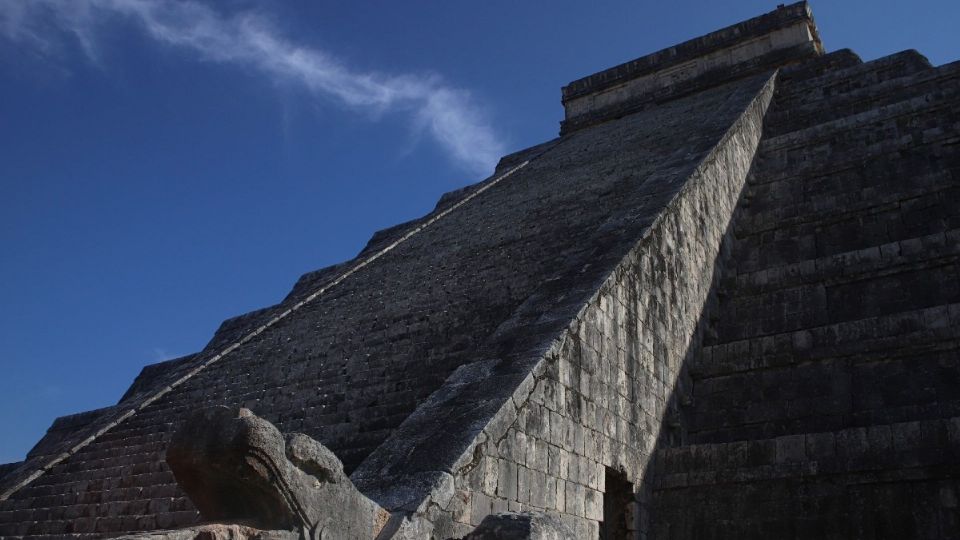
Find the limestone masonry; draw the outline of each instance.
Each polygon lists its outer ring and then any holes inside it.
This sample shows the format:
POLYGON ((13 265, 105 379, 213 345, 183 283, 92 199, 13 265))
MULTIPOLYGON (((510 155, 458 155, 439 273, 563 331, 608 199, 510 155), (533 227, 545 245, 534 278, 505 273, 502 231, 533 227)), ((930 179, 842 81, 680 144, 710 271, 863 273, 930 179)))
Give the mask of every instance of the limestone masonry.
POLYGON ((206 347, 196 354, 146 367, 117 405, 58 419, 22 462, 0 466, 0 537, 6 538, 273 539, 681 539, 960 538, 960 62, 935 68, 915 50, 865 62, 849 49, 825 53, 807 3, 798 3, 570 83, 563 90, 561 137, 505 157, 489 179, 443 196, 431 214, 377 233, 355 260, 304 275, 280 304, 225 321, 206 347))

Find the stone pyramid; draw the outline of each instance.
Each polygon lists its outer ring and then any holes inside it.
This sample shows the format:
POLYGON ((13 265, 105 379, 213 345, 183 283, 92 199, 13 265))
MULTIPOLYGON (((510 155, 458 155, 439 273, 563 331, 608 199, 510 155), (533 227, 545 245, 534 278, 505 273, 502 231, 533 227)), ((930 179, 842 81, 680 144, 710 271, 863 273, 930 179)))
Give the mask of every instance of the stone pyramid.
POLYGON ((807 3, 797 3, 573 82, 562 90, 566 115, 558 138, 503 158, 490 179, 443 196, 431 214, 377 233, 354 260, 304 275, 281 303, 224 322, 202 352, 146 367, 115 406, 57 419, 23 462, 0 466, 0 538, 474 538, 695 539, 716 538, 960 538, 960 63, 935 67, 913 50, 864 63, 852 50, 825 53, 807 3))

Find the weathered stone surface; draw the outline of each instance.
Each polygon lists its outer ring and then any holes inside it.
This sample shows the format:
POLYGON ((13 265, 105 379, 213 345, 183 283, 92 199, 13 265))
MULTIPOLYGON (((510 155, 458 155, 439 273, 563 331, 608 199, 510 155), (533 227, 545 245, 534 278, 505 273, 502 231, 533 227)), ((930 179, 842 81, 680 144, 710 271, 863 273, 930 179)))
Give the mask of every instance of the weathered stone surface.
POLYGON ((960 408, 960 293, 957 270, 960 243, 960 63, 935 68, 913 50, 862 64, 843 52, 783 71, 728 247, 731 256, 717 285, 719 300, 703 352, 691 367, 692 396, 683 416, 683 447, 661 442, 651 507, 652 538, 953 538, 960 535, 956 498, 960 485, 960 441, 955 434, 960 408))
POLYGON ((677 109, 686 111, 690 120, 675 123, 675 130, 704 135, 710 120, 724 119, 711 147, 684 166, 663 170, 663 177, 618 189, 625 206, 652 197, 662 203, 654 220, 611 214, 597 233, 589 263, 546 283, 492 336, 490 360, 462 367, 352 475, 359 487, 388 508, 420 512, 425 504, 442 508, 432 520, 440 529, 462 534, 498 508, 507 510, 511 499, 526 508, 563 514, 578 537, 595 536, 602 509, 604 467, 628 470, 635 483, 648 455, 644 450, 657 433, 663 408, 708 293, 713 274, 713 262, 758 143, 763 112, 773 93, 770 76, 719 87, 700 97, 696 112, 689 108, 694 100, 681 100, 664 108, 599 126, 553 148, 557 156, 546 155, 529 166, 534 171, 589 145, 609 144, 616 160, 632 151, 638 136, 648 149, 657 145, 646 138, 677 109), (677 299, 669 322, 653 305, 677 299), (649 326, 651 343, 643 344, 644 324, 649 326), (722 102, 730 108, 721 113, 712 105, 722 102), (699 236, 685 235, 684 230, 700 230, 699 236), (442 475, 454 479, 452 491, 442 475), (656 326, 670 322, 670 332, 656 326), (577 289, 584 280, 595 285, 577 289), (584 499, 576 506, 568 498, 584 499), (654 357, 661 353, 660 370, 654 357))
POLYGON ((559 520, 541 512, 524 512, 522 513, 502 513, 487 515, 475 530, 466 536, 463 540, 572 540, 576 538, 571 530, 559 520))
POLYGON ((467 537, 491 515, 531 511, 562 524, 574 538, 596 538, 611 531, 639 538, 960 538, 960 420, 960 63, 936 68, 913 50, 865 63, 847 49, 823 56, 807 4, 801 3, 577 81, 564 91, 569 114, 562 137, 503 158, 494 177, 445 195, 429 215, 377 233, 355 260, 304 275, 281 303, 225 322, 203 352, 146 369, 117 406, 59 420, 24 463, 0 469, 0 537, 98 537, 158 529, 177 536, 284 534, 271 527, 326 529, 334 538, 370 509, 326 519, 324 511, 375 501, 393 512, 377 540, 467 537), (171 436, 194 409, 218 404, 249 409, 261 418, 209 412, 217 431, 189 425, 171 447, 171 436), (172 461, 193 505, 162 457, 178 447, 189 450, 172 461), (198 529, 199 509, 222 524, 198 529))
POLYGON ((623 116, 664 101, 706 89, 822 54, 823 48, 807 2, 799 2, 788 6, 782 5, 772 12, 642 57, 572 82, 562 89, 565 119, 561 124, 561 134, 567 134, 577 129, 623 116))
POLYGON ((250 524, 260 529, 292 529, 300 532, 303 538, 373 538, 380 532, 389 517, 388 513, 358 492, 343 471, 342 464, 332 452, 316 441, 302 434, 293 434, 285 438, 272 424, 254 415, 249 410, 215 407, 199 411, 186 421, 171 440, 165 457, 179 484, 207 520, 250 524))
POLYGON ((229 524, 207 524, 177 530, 148 532, 117 537, 117 540, 296 540, 300 538, 299 534, 288 531, 267 531, 241 525, 229 524))
POLYGON ((12 472, 20 466, 22 465, 22 462, 14 462, 12 463, 0 464, 0 479, 1 479, 8 474, 12 472))

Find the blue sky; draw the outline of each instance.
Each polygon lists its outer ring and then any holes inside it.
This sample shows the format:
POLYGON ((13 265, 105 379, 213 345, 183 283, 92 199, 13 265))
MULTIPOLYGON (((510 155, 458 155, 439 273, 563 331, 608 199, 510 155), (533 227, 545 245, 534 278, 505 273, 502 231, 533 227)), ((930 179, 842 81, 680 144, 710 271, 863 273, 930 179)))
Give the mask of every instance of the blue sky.
MULTIPOLYGON (((776 2, 639 1, 435 2, 233 1, 227 2, 124 0, 0 0, 0 304, 0 463, 20 460, 57 416, 109 405, 118 399, 143 365, 200 350, 223 319, 279 301, 302 273, 354 257, 374 231, 428 212, 442 193, 486 177, 500 155, 555 137, 562 116, 559 88, 571 80, 775 8, 776 2)), ((938 65, 960 58, 960 41, 953 27, 960 18, 959 2, 820 1, 812 6, 828 51, 850 46, 866 60, 914 47, 938 65)))

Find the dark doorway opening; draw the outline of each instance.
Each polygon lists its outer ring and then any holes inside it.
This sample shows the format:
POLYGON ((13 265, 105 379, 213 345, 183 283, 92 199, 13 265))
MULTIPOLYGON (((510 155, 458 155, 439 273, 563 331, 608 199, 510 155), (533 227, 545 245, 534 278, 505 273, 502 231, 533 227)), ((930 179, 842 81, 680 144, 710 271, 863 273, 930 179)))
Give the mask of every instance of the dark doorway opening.
POLYGON ((605 490, 603 498, 603 520, 599 528, 601 540, 627 540, 633 538, 634 525, 633 520, 634 496, 633 484, 627 480, 625 474, 610 468, 605 468, 605 490))

